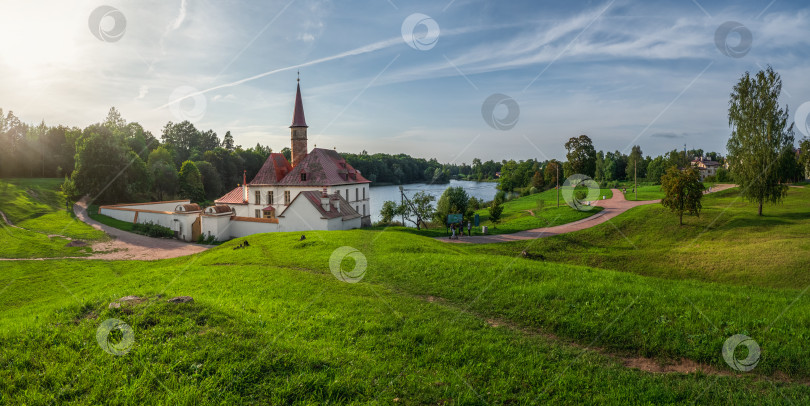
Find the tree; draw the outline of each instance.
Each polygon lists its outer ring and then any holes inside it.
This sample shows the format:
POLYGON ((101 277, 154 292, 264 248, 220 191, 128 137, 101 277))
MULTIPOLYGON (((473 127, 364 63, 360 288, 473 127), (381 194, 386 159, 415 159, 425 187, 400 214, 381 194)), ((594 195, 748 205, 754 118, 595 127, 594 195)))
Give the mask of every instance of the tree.
POLYGON ((665 168, 666 162, 662 156, 658 156, 650 161, 649 166, 648 164, 646 173, 647 177, 647 180, 657 184, 661 183, 661 178, 665 172, 665 168))
POLYGON ((173 155, 175 159, 175 163, 178 164, 189 159, 195 150, 199 153, 205 153, 200 148, 200 133, 190 121, 184 121, 179 123, 168 122, 163 128, 161 137, 167 148, 173 151, 173 155))
POLYGON ((424 220, 431 218, 434 214, 434 209, 432 203, 435 199, 434 196, 422 191, 419 191, 412 197, 404 201, 396 210, 396 214, 404 216, 406 220, 410 221, 416 225, 418 231, 420 228, 420 224, 424 225, 427 229, 427 225, 424 220), (410 218, 415 216, 415 220, 410 218))
POLYGON ((153 181, 153 186, 158 200, 163 200, 170 196, 172 196, 176 193, 178 186, 178 174, 171 162, 157 161, 156 163, 148 165, 153 181))
POLYGON ((488 208, 489 216, 489 220, 494 224, 500 224, 501 217, 503 210, 503 206, 501 203, 500 199, 494 199, 491 206, 488 208))
POLYGON ((126 120, 122 117, 120 113, 115 107, 111 107, 105 120, 103 125, 107 127, 112 131, 122 129, 127 125, 126 120))
POLYGON ((448 187, 443 193, 438 200, 434 217, 438 221, 442 223, 446 223, 448 214, 455 214, 459 213, 467 216, 469 197, 466 191, 461 187, 448 187))
POLYGON ((532 177, 531 185, 539 190, 543 188, 544 184, 544 178, 542 174, 541 174, 539 170, 537 170, 532 177))
MULTIPOLYGON (((135 155, 131 155, 128 148, 119 137, 114 137, 109 128, 101 125, 92 125, 85 129, 82 136, 77 143, 76 168, 71 178, 73 184, 78 195, 90 195, 93 199, 103 203, 116 203, 130 198, 130 194, 133 190, 129 185, 128 180, 136 181, 143 167, 133 158, 141 159, 135 155), (129 169, 134 173, 128 174, 129 169)), ((134 191, 138 190, 142 185, 138 185, 134 191)))
POLYGON ((235 148, 234 140, 232 136, 230 131, 227 131, 224 137, 223 138, 221 146, 222 147, 229 151, 233 151, 235 148))
POLYGON ((205 198, 208 200, 213 200, 221 196, 223 191, 223 185, 221 177, 214 166, 210 163, 206 161, 199 161, 194 162, 200 173, 205 194, 205 198))
POLYGON ((191 161, 185 161, 182 165, 179 174, 179 187, 181 196, 189 199, 193 202, 200 202, 205 199, 204 190, 201 175, 196 165, 191 161))
POLYGON ((798 158, 799 163, 803 170, 803 176, 805 179, 810 178, 810 138, 805 137, 801 141, 799 145, 800 150, 800 154, 798 158))
POLYGON ((702 208, 701 200, 703 196, 704 187, 700 180, 698 172, 693 168, 679 169, 673 166, 669 168, 661 180, 661 187, 665 194, 661 202, 663 206, 668 208, 679 215, 679 224, 683 226, 683 216, 684 212, 693 215, 699 216, 699 213, 702 208))
POLYGON ((565 176, 569 176, 575 174, 582 174, 592 178, 595 176, 596 162, 596 152, 593 146, 592 140, 586 135, 581 135, 578 137, 572 137, 565 143, 565 147, 568 152, 566 153, 567 162, 570 167, 566 169, 571 172, 566 172, 565 176))
POLYGON ((394 217, 396 216, 398 211, 398 207, 396 203, 392 201, 384 201, 382 207, 380 214, 382 218, 380 222, 388 224, 392 222, 394 217))
POLYGON ((637 145, 632 147, 630 155, 628 156, 626 170, 626 180, 633 180, 636 176, 639 178, 645 178, 645 163, 642 152, 641 147, 637 145))
POLYGON ((559 162, 555 160, 551 160, 545 165, 544 170, 544 174, 545 184, 549 186, 549 188, 556 187, 558 181, 557 177, 558 173, 562 172, 562 168, 559 162))
POLYGON ((781 77, 770 66, 765 70, 759 71, 753 78, 747 71, 734 87, 729 101, 729 124, 733 132, 727 144, 729 168, 740 189, 741 195, 749 201, 758 203, 758 213, 761 217, 764 202, 778 203, 787 195, 788 186, 780 182, 783 178, 783 153, 793 153, 793 125, 788 126, 789 112, 787 108, 783 109, 778 105, 782 86, 781 77))
POLYGON ((172 157, 171 152, 162 145, 149 153, 147 161, 147 165, 151 168, 161 162, 168 164, 174 167, 174 161, 172 157))

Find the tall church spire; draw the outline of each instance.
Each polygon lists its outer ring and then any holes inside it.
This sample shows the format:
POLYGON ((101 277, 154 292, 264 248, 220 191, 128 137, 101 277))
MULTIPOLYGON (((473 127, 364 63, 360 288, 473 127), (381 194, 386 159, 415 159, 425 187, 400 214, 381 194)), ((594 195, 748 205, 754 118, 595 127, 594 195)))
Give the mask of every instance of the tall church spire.
POLYGON ((307 125, 305 119, 301 94, 300 87, 300 76, 297 80, 297 87, 293 119, 291 127, 291 163, 294 168, 308 153, 307 146, 307 125))
POLYGON ((294 113, 293 119, 291 127, 308 127, 305 121, 305 117, 304 112, 302 100, 300 88, 300 76, 297 80, 297 89, 295 102, 294 113))

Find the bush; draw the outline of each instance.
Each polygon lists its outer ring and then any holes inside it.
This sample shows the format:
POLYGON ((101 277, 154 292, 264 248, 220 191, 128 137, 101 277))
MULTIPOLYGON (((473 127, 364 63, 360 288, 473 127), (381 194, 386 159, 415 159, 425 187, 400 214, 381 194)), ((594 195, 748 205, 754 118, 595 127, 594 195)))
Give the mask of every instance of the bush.
POLYGON ((133 225, 133 232, 151 237, 160 238, 174 238, 174 232, 169 228, 161 226, 157 224, 150 222, 146 223, 137 223, 133 225))

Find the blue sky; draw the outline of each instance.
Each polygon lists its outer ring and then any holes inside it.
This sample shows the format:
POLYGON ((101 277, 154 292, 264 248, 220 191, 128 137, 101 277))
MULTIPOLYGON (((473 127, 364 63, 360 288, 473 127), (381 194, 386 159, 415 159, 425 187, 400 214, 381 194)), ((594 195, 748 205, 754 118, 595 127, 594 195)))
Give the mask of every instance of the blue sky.
MULTIPOLYGON (((289 145, 296 73, 299 69, 311 145, 351 152, 404 153, 458 163, 481 159, 563 158, 565 140, 583 133, 591 136, 597 149, 628 151, 633 144, 640 144, 645 154, 656 155, 684 145, 723 152, 728 136, 727 108, 729 92, 742 73, 771 65, 783 76, 783 101, 793 112, 810 98, 810 4, 785 1, 481 1, 477 0, 431 1, 332 1, 324 0, 224 1, 165 0, 161 1, 21 1, 0 3, 0 32, 4 46, 0 58, 0 109, 11 110, 25 121, 84 126, 102 120, 110 106, 116 106, 128 121, 137 121, 158 136, 165 122, 190 118, 199 129, 213 129, 222 136, 229 129, 238 143, 250 147, 258 141, 277 150, 289 145), (504 94, 519 107, 518 121, 498 130, 486 122, 481 107, 492 94, 504 94), (735 21, 754 38, 748 47, 735 31, 723 42, 741 54, 727 57, 715 43, 718 28, 727 21, 735 21), (116 41, 101 36, 118 28, 111 16, 97 21, 95 35, 91 13, 102 5, 125 16, 124 32, 116 41)), ((509 114, 506 103, 492 109, 496 122, 509 114)), ((801 117, 797 139, 807 130, 807 117, 801 117)))

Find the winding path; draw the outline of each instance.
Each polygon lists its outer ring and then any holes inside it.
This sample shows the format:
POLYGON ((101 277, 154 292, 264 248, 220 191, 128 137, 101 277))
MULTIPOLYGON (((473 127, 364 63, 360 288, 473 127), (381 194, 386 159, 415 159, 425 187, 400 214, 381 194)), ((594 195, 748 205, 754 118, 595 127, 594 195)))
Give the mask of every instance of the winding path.
MULTIPOLYGON (((613 195, 611 199, 597 201, 595 205, 604 208, 599 213, 581 220, 557 226, 527 230, 509 234, 488 235, 461 237, 452 241, 446 237, 440 237, 436 239, 444 242, 485 244, 535 239, 583 230, 603 223, 625 212, 630 209, 638 206, 659 203, 661 200, 635 201, 626 200, 621 190, 612 188, 613 195)), ((712 187, 712 193, 728 189, 737 186, 732 184, 719 184, 712 187)))
POLYGON ((111 241, 96 242, 92 246, 94 253, 90 256, 81 258, 88 259, 121 260, 153 260, 179 257, 193 254, 207 250, 211 246, 207 246, 168 239, 153 238, 117 229, 100 223, 90 218, 87 212, 87 198, 85 197, 75 204, 73 208, 77 218, 94 228, 103 231, 113 238, 111 241))

